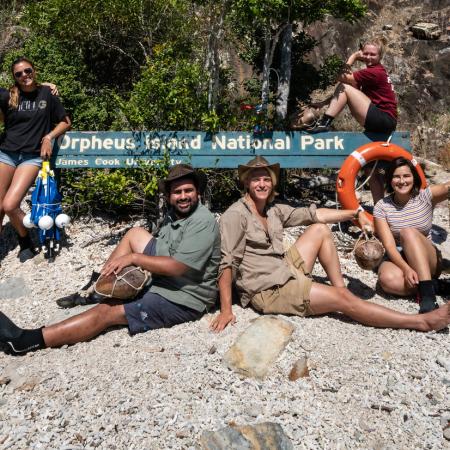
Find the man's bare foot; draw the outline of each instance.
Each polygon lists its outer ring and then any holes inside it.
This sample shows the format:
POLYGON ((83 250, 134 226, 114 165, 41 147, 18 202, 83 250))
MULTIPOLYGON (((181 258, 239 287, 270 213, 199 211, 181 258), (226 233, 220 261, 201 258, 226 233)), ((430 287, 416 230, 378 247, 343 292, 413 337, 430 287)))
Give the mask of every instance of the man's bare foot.
POLYGON ((433 330, 438 331, 447 327, 450 323, 450 303, 446 303, 437 309, 431 312, 422 315, 422 316, 426 324, 426 328, 422 331, 431 331, 433 330))

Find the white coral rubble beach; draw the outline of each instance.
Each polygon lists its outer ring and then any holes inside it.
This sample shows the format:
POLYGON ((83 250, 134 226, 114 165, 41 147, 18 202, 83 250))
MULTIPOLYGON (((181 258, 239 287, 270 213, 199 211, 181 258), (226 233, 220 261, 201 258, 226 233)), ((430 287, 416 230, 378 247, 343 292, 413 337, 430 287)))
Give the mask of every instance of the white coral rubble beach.
MULTIPOLYGON (((114 329, 88 342, 56 349, 47 349, 21 357, 14 357, 0 353, 0 449, 139 449, 196 448, 202 431, 220 429, 230 423, 242 424, 272 421, 280 424, 297 449, 349 449, 450 448, 449 441, 444 437, 450 418, 450 339, 448 334, 378 329, 362 326, 337 314, 311 318, 283 317, 295 326, 292 339, 263 380, 241 378, 223 364, 222 357, 235 340, 259 314, 236 306, 237 323, 220 334, 211 333, 208 328, 209 315, 196 322, 130 337, 126 328, 114 329), (300 358, 307 358, 310 375, 290 382, 288 373, 300 358)), ((58 309, 54 299, 78 290, 88 280, 93 269, 99 269, 115 243, 114 239, 95 242, 95 238, 110 230, 110 225, 99 219, 85 223, 75 222, 68 231, 70 242, 52 264, 38 257, 21 264, 4 236, 0 240, 0 284, 16 279, 25 294, 17 298, 0 297, 0 309, 22 327, 31 328, 55 322, 81 311, 81 307, 69 311, 58 309)), ((390 299, 375 290, 376 276, 371 272, 360 269, 350 254, 340 252, 343 270, 351 290, 365 299, 413 314, 419 307, 410 299, 390 299)), ((446 204, 440 204, 434 214, 434 236, 445 257, 450 260, 449 229, 449 216, 446 204)), ((317 264, 314 274, 323 280, 324 273, 317 264)))

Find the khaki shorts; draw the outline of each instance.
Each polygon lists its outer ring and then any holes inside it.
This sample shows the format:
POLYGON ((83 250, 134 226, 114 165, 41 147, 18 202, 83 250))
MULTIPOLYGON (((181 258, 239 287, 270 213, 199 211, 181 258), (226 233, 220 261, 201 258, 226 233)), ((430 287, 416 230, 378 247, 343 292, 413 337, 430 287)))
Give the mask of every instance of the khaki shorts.
POLYGON ((312 284, 312 280, 304 267, 304 262, 295 245, 293 245, 285 254, 284 259, 288 264, 295 278, 290 279, 282 286, 276 286, 260 292, 254 295, 249 303, 258 311, 267 314, 290 314, 304 317, 313 314, 310 305, 310 293, 312 284))

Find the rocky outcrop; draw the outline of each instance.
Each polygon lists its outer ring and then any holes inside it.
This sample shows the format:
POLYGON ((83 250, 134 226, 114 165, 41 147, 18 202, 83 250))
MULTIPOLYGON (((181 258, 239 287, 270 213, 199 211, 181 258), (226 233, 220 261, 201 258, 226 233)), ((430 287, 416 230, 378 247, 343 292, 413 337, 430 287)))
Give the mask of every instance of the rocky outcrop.
MULTIPOLYGON (((413 0, 389 1, 367 1, 368 13, 364 19, 353 25, 333 19, 321 24, 313 24, 308 31, 318 40, 319 44, 310 55, 311 62, 318 67, 330 54, 336 54, 345 60, 360 44, 372 36, 382 37, 386 43, 386 51, 383 61, 389 72, 399 100, 399 118, 398 129, 405 129, 413 132, 413 143, 419 138, 416 134, 417 126, 436 127, 439 135, 450 131, 448 118, 439 124, 440 118, 448 114, 448 98, 450 98, 450 36, 447 31, 450 14, 450 3, 442 1, 431 0, 418 3, 413 0)), ((427 151, 423 156, 438 161, 442 146, 438 141, 431 141, 426 144, 427 151)), ((350 120, 350 127, 357 129, 356 121, 350 120)))
POLYGON ((425 40, 434 39, 439 39, 442 33, 440 28, 438 24, 432 23, 423 22, 419 22, 411 27, 411 31, 414 37, 420 39, 427 39, 425 40))

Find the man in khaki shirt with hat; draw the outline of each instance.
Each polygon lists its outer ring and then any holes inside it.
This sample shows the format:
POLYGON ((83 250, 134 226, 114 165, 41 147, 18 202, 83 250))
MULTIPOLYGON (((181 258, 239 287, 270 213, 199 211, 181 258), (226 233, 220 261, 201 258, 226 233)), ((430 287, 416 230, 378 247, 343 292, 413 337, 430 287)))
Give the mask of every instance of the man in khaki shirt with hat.
POLYGON ((271 164, 263 157, 257 156, 246 164, 238 167, 239 177, 245 191, 244 196, 227 210, 220 219, 221 243, 221 261, 219 269, 220 314, 211 321, 211 328, 219 332, 236 319, 232 311, 232 283, 234 279, 242 305, 250 305, 257 311, 267 314, 290 314, 304 316, 323 314, 331 312, 340 312, 363 324, 377 327, 408 328, 424 331, 437 330, 446 327, 450 321, 450 311, 447 305, 427 314, 405 314, 359 299, 346 288, 341 272, 338 255, 327 223, 357 219, 362 227, 372 227, 371 223, 362 210, 338 210, 322 208, 316 209, 315 205, 305 208, 296 208, 274 202, 275 192, 279 177, 280 164, 271 164), (283 246, 283 227, 310 225, 285 253, 283 246), (317 258, 330 279, 331 285, 314 282, 310 275, 317 258))

